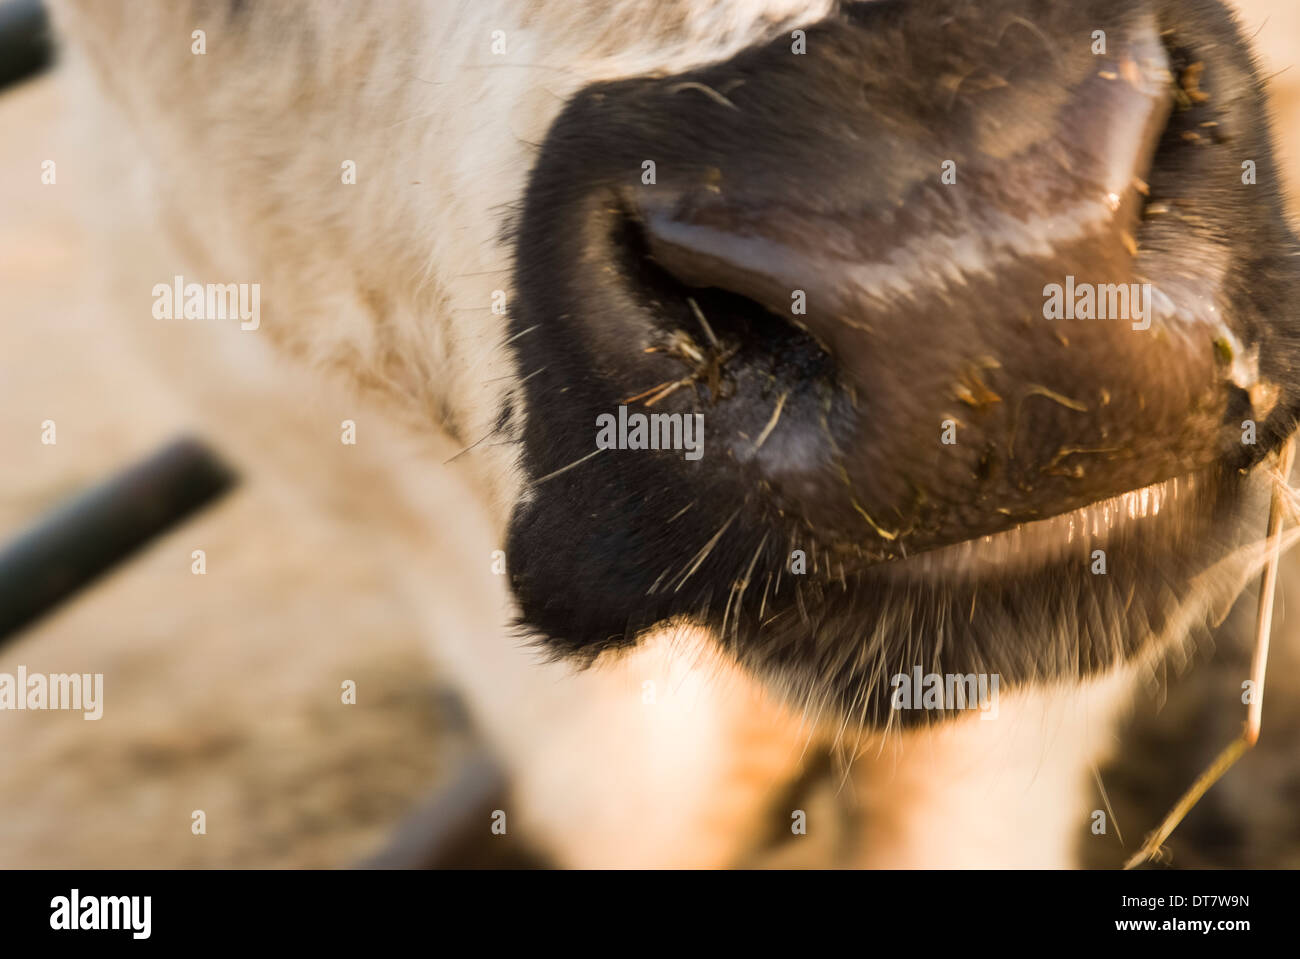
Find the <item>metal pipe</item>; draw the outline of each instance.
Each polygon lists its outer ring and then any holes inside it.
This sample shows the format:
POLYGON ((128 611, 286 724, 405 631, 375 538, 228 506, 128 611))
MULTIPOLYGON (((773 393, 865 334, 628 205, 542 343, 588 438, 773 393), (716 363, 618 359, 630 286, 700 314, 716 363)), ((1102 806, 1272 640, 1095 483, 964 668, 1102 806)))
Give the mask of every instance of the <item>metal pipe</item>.
POLYGON ((44 69, 52 60, 52 46, 48 19, 41 0, 0 0, 0 87, 19 81, 44 69))
POLYGON ((0 550, 0 645, 149 542, 225 492, 235 483, 235 474, 198 440, 186 437, 173 441, 159 451, 51 512, 0 550))

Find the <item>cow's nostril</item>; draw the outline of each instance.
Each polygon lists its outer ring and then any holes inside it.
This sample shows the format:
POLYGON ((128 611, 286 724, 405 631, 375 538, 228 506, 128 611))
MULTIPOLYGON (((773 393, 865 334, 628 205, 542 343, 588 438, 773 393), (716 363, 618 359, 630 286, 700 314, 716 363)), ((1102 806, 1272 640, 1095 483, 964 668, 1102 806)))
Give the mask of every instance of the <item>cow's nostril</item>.
MULTIPOLYGON (((755 232, 747 231, 743 225, 690 224, 656 203, 643 212, 647 251, 653 261, 687 287, 723 290, 749 300, 770 314, 789 316, 798 325, 798 317, 806 315, 807 291, 800 288, 790 271, 795 265, 788 249, 778 242, 755 232)), ((754 210, 754 217, 761 218, 764 211, 754 210)))
POLYGON ((786 367, 806 379, 824 379, 833 373, 833 365, 823 345, 798 323, 798 315, 782 310, 740 273, 729 273, 724 267, 705 272, 659 247, 641 217, 629 213, 618 220, 613 229, 611 250, 632 294, 662 333, 670 336, 683 329, 705 346, 737 359, 740 364, 767 363, 769 375, 777 376, 786 367))
MULTIPOLYGON (((1049 91, 1055 113, 1050 122, 1033 131, 1016 130, 1015 100, 974 97, 935 145, 885 122, 885 106, 868 101, 839 122, 863 132, 829 137, 816 124, 793 132, 825 155, 805 171, 791 171, 778 153, 768 168, 752 159, 723 156, 665 184, 628 193, 653 261, 688 287, 721 289, 743 296, 808 331, 836 357, 847 376, 865 389, 882 382, 880 361, 922 333, 976 342, 950 314, 961 311, 963 298, 980 299, 971 315, 1001 304, 1004 316, 987 320, 1008 328, 1007 313, 1019 320, 1042 304, 1043 288, 1071 277, 1088 282, 1133 283, 1138 235, 1149 189, 1146 182, 1173 100, 1168 59, 1153 19, 1113 39, 1114 57, 1089 70, 1062 77, 1050 62, 1036 82, 1049 91), (989 131, 1007 130, 1003 143, 989 131)), ((1093 338, 1109 347, 1118 345, 1108 333, 1093 338)))

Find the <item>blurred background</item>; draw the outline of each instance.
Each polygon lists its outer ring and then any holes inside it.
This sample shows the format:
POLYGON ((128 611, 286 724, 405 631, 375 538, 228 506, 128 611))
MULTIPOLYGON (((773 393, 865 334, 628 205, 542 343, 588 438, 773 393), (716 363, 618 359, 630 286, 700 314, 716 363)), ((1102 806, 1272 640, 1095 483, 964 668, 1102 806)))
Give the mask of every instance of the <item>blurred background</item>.
MULTIPOLYGON (((110 195, 133 171, 113 171, 71 117, 75 98, 56 58, 44 69, 41 5, 30 0, 0 0, 0 549, 50 511, 185 432, 202 436, 239 473, 239 484, 0 647, 0 671, 104 673, 105 718, 87 723, 78 712, 0 712, 0 867, 338 867, 358 864, 393 843, 403 825, 436 797, 457 784, 483 753, 455 698, 432 667, 381 540, 369 532, 375 479, 338 452, 337 427, 356 407, 287 365, 279 366, 236 336, 217 339, 188 324, 154 326, 146 339, 125 337, 118 318, 159 275, 159 232, 149 210, 123 210, 110 195), (357 706, 339 705, 344 680, 358 684, 357 706), (202 809, 208 822, 205 836, 191 833, 192 812, 202 809), (42 163, 57 160, 57 183, 42 184, 42 163), (190 572, 195 549, 206 551, 206 575, 190 572), (45 420, 57 423, 57 444, 40 442, 45 420), (212 410, 220 410, 226 434, 213 432, 212 410)), ((1144 691, 1117 745, 1117 760, 1099 772, 1120 831, 1092 837, 1081 822, 1079 840, 1086 864, 1118 865, 1241 725, 1240 681, 1248 672, 1254 597, 1246 596, 1214 642, 1188 661, 1172 660, 1162 683, 1144 691)), ((1201 803, 1168 844, 1174 866, 1300 866, 1300 610, 1300 557, 1293 557, 1282 572, 1261 743, 1201 803)), ((1237 4, 1271 79, 1275 127, 1293 195, 1300 185, 1300 5, 1293 0, 1242 0, 1237 4)))

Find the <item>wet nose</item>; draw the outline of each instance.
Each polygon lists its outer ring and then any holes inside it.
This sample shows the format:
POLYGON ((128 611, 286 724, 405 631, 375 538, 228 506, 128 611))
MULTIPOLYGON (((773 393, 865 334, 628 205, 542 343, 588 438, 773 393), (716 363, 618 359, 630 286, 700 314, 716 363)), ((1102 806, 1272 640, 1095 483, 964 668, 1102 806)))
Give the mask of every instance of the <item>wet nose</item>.
POLYGON ((1235 338, 1204 303, 1191 315, 1179 310, 1150 277, 1139 245, 1148 176, 1175 99, 1175 78, 1154 17, 1135 13, 1094 36, 1079 23, 1048 33, 1003 6, 1003 16, 991 23, 921 24, 897 12, 811 37, 806 60, 789 57, 741 76, 728 93, 700 83, 719 102, 689 170, 627 195, 654 262, 687 288, 725 291, 751 301, 811 336, 832 360, 837 389, 850 399, 842 415, 803 426, 828 436, 825 457, 790 455, 807 443, 753 450, 754 461, 816 526, 849 529, 918 548, 996 529, 1147 485, 1213 460, 1239 439, 1227 422, 1241 398, 1224 376, 1235 338), (890 35, 900 48, 931 53, 892 56, 894 72, 881 76, 881 37, 890 35), (783 129, 773 129, 749 112, 773 101, 785 105, 783 129), (743 129, 762 162, 707 145, 735 142, 743 129), (849 90, 829 108, 810 92, 849 90))
POLYGON ((1269 416, 1271 395, 1259 382, 1259 323, 1226 319, 1226 251, 1250 242, 1223 211, 1236 164, 1229 134, 1256 122, 1233 84, 1238 68, 1207 40, 1178 33, 1182 2, 1055 4, 1008 0, 955 2, 851 4, 826 20, 698 71, 596 85, 577 95, 551 129, 530 184, 519 276, 521 296, 545 309, 547 329, 569 351, 528 382, 539 395, 565 391, 585 442, 588 412, 626 403, 705 413, 707 440, 699 470, 729 489, 751 490, 828 541, 876 560, 985 535, 1243 456, 1242 420, 1269 416), (593 371, 581 384, 555 368, 593 371), (1156 216, 1173 196, 1179 209, 1156 216))

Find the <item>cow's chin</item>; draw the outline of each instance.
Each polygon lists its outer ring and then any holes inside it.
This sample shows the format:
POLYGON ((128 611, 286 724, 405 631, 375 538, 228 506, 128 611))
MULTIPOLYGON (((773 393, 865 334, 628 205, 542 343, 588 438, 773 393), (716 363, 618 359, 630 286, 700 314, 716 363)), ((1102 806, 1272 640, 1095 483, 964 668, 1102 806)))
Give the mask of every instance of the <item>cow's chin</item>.
POLYGON ((1085 681, 1152 658, 1176 643, 1202 641, 1262 565, 1273 465, 1269 458, 1249 472, 1227 465, 1207 468, 1008 529, 869 564, 771 523, 772 512, 757 508, 729 512, 715 500, 700 543, 658 554, 649 535, 676 528, 676 502, 705 496, 701 488, 659 488, 665 514, 646 517, 654 497, 626 496, 626 511, 593 509, 595 492, 579 499, 548 482, 516 513, 510 553, 523 624, 555 655, 589 661, 629 649, 670 623, 700 626, 719 652, 809 716, 868 729, 903 728, 954 720, 963 712, 949 708, 896 708, 893 695, 898 676, 982 677, 1005 694, 1029 686, 1085 681), (565 566, 571 553, 587 560, 579 574, 565 566), (802 546, 793 563, 788 543, 802 546))
POLYGON ((871 566, 863 571, 798 577, 796 603, 767 618, 746 643, 714 621, 716 639, 799 706, 870 727, 906 727, 956 719, 963 711, 951 708, 899 708, 891 695, 901 675, 995 677, 1002 693, 1036 684, 1083 681, 1150 658, 1180 641, 1198 642, 1217 623, 1264 561, 1271 466, 1263 464, 1249 473, 1226 467, 1211 468, 1124 493, 1066 513, 871 566))

